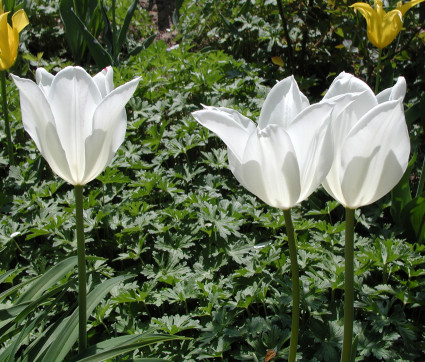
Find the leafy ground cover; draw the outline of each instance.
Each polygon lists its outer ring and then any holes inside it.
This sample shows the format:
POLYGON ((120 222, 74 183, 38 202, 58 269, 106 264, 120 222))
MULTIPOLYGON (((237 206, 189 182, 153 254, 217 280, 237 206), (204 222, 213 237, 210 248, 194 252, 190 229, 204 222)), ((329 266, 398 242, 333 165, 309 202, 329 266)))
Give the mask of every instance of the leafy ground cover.
MULTIPOLYGON (((377 53, 367 41, 364 20, 339 0, 335 6, 323 1, 283 2, 286 25, 275 1, 241 1, 189 0, 176 2, 174 17, 177 48, 159 39, 136 55, 129 55, 115 71, 116 86, 141 75, 139 88, 127 107, 128 123, 126 138, 111 166, 85 188, 85 227, 90 291, 114 277, 132 276, 121 280, 94 309, 88 321, 89 346, 114 336, 140 334, 153 328, 160 332, 189 338, 144 346, 119 358, 125 360, 156 356, 174 361, 217 360, 263 361, 268 350, 276 351, 276 361, 287 358, 291 320, 291 285, 289 260, 283 213, 265 205, 237 183, 227 166, 227 153, 222 141, 195 122, 191 115, 201 104, 231 107, 256 120, 267 92, 276 81, 294 73, 304 94, 317 101, 339 71, 353 72, 374 86, 377 53), (285 37, 285 27, 290 30, 291 45, 285 37), (284 65, 276 65, 278 56, 284 65)), ((425 251, 422 239, 395 218, 390 194, 377 203, 356 211, 355 270, 355 333, 357 340, 357 360, 419 361, 424 357, 425 251)), ((73 188, 54 175, 22 127, 17 89, 10 81, 7 88, 17 166, 9 166, 5 147, 0 148, 0 293, 3 310, 24 300, 25 284, 76 253, 73 188)), ((344 210, 321 189, 292 211, 298 240, 302 300, 298 359, 308 361, 339 361, 343 324, 344 250, 344 210)), ((407 15, 397 43, 385 51, 382 89, 393 84, 395 76, 404 75, 409 86, 405 106, 415 162, 409 172, 410 188, 417 191, 423 157, 424 74, 424 33, 425 5, 407 15)), ((1 334, 2 352, 15 345, 14 359, 32 358, 36 344, 56 322, 73 311, 76 304, 77 272, 72 268, 38 295, 39 305, 14 312, 15 333, 1 334), (16 344, 17 337, 33 323, 32 332, 16 344)), ((32 78, 37 65, 55 71, 74 62, 68 49, 56 1, 35 1, 30 12, 30 25, 21 38, 22 57, 10 72, 32 78)), ((153 26, 147 10, 139 6, 128 36, 129 48, 151 35, 153 26)), ((94 72, 98 70, 89 55, 84 66, 94 72)), ((127 9, 131 1, 117 1, 117 9, 127 9)), ((77 354, 76 345, 66 359, 72 360, 77 354)), ((116 13, 121 24, 126 10, 116 13)), ((417 218, 413 226, 421 227, 423 221, 417 218)), ((2 145, 6 136, 1 128, 2 145)), ((8 330, 1 322, 0 331, 8 330)))

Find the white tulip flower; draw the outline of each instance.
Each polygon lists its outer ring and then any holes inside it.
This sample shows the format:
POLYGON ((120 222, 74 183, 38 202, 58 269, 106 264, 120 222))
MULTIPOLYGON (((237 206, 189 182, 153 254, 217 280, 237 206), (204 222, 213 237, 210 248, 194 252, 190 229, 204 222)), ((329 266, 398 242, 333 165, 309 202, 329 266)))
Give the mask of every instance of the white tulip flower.
POLYGON ((331 85, 323 100, 325 102, 331 102, 336 105, 332 116, 332 129, 335 150, 334 161, 330 171, 323 183, 324 187, 329 194, 347 208, 353 209, 373 203, 385 195, 399 182, 407 167, 410 150, 410 141, 402 103, 406 90, 406 83, 404 77, 399 77, 397 82, 394 86, 383 91, 376 96, 367 84, 350 74, 341 73, 331 85), (353 98, 349 104, 339 101, 348 97, 353 98))
POLYGON ((306 199, 321 183, 331 167, 333 156, 333 145, 330 124, 332 105, 326 103, 310 105, 308 100, 300 91, 294 77, 291 76, 277 83, 270 91, 261 110, 258 125, 235 110, 221 107, 209 107, 193 113, 194 118, 201 124, 215 133, 224 141, 228 148, 228 156, 230 169, 238 181, 247 189, 269 205, 286 210, 306 199))
POLYGON ((43 68, 38 68, 36 72, 36 80, 37 84, 30 80, 11 75, 19 90, 23 125, 54 172, 63 179, 73 185, 83 185, 96 178, 108 165, 124 139, 127 121, 125 107, 138 85, 139 77, 115 89, 113 83, 113 70, 110 66, 92 78, 82 67, 66 67, 54 76, 50 74, 43 68))

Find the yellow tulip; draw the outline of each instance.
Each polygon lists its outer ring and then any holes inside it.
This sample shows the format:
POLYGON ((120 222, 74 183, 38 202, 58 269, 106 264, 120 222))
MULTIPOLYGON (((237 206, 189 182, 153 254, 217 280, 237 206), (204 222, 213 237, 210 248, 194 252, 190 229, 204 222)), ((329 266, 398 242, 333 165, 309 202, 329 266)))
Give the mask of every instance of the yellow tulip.
POLYGON ((19 42, 19 34, 29 23, 28 18, 24 10, 21 9, 14 13, 12 17, 12 25, 9 24, 7 20, 8 14, 10 12, 4 12, 2 1, 0 0, 0 70, 5 70, 10 68, 15 62, 17 57, 17 53, 19 42))
POLYGON ((365 17, 367 24, 367 31, 368 37, 371 43, 380 49, 381 49, 389 45, 395 38, 401 30, 403 17, 406 12, 412 7, 425 0, 413 0, 403 5, 401 1, 399 1, 396 8, 387 13, 383 8, 382 0, 375 0, 373 9, 368 3, 356 3, 350 6, 359 11, 365 17))

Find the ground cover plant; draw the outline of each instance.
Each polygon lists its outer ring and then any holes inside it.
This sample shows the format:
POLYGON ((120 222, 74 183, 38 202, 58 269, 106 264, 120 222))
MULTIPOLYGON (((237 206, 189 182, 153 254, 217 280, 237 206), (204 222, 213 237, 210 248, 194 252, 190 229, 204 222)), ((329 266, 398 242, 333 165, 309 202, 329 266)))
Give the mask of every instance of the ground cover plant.
MULTIPOLYGON (((376 202, 355 210, 354 269, 354 348, 356 361, 421 361, 424 356, 425 258, 424 199, 423 188, 425 91, 424 38, 425 4, 418 4, 403 15, 403 27, 395 39, 381 51, 368 40, 364 16, 350 7, 355 1, 220 0, 177 0, 170 18, 170 31, 175 37, 150 41, 158 31, 149 14, 153 3, 161 10, 161 2, 140 2, 133 14, 126 16, 134 0, 103 1, 97 27, 86 26, 106 52, 110 47, 105 24, 126 30, 119 51, 115 50, 114 82, 116 87, 140 76, 139 85, 127 106, 127 128, 125 138, 109 167, 84 187, 84 227, 87 264, 87 291, 91 310, 87 322, 87 344, 102 349, 102 342, 116 337, 133 341, 132 349, 116 346, 117 357, 102 356, 98 359, 194 361, 201 360, 245 361, 288 360, 291 333, 292 285, 288 238, 283 211, 268 205, 242 187, 229 170, 226 146, 215 134, 198 124, 191 114, 206 105, 231 108, 257 121, 266 96, 277 81, 293 75, 310 102, 319 102, 335 77, 342 71, 354 74, 375 88, 378 71, 380 75, 379 91, 394 85, 399 76, 406 78, 407 88, 403 104, 412 148, 408 170, 393 191, 376 202)), ((78 303, 77 247, 74 192, 73 187, 54 174, 23 127, 18 89, 7 75, 6 92, 15 165, 9 162, 6 132, 2 116, 0 159, 0 360, 49 360, 59 335, 51 334, 63 320, 73 320, 78 303)), ((305 361, 336 361, 340 359, 344 329, 345 226, 344 208, 321 188, 291 210, 296 236, 300 283, 300 308, 297 359, 305 361)), ((88 49, 76 59, 68 39, 57 1, 39 0, 13 4, 25 8, 30 23, 20 34, 19 56, 7 73, 35 80, 35 69, 40 66, 55 74, 67 66, 79 64, 93 75, 102 70, 88 49)), ((77 337, 61 349, 68 352, 52 360, 79 360, 77 337)), ((397 1, 383 1, 386 12, 397 7, 397 1)), ((13 1, 3 1, 6 10, 11 9, 13 1)))

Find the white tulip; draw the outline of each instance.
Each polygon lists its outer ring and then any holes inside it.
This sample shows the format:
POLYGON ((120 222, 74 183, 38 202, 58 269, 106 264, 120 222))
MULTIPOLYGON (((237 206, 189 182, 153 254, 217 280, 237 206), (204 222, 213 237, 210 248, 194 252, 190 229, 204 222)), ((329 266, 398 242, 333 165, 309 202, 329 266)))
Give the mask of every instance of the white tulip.
POLYGON ((323 184, 329 194, 347 208, 353 209, 373 203, 385 195, 399 182, 407 167, 410 150, 410 141, 402 103, 406 90, 406 83, 404 77, 399 77, 397 82, 394 86, 383 91, 376 96, 366 83, 348 73, 341 73, 333 82, 324 98, 324 102, 333 102, 335 106, 331 122, 334 140, 335 153, 333 165, 323 184), (350 104, 339 100, 351 98, 350 104))
POLYGON ((113 83, 113 70, 110 66, 92 78, 82 67, 66 67, 54 76, 50 74, 43 68, 38 68, 36 72, 36 80, 37 84, 30 80, 11 75, 20 93, 22 119, 25 129, 33 139, 41 153, 55 173, 63 179, 73 185, 84 185, 98 176, 111 161, 114 155, 124 139, 127 124, 125 106, 133 94, 139 82, 139 77, 115 89, 113 83))
POLYGON ((300 92, 294 77, 288 77, 275 85, 267 96, 261 111, 258 125, 238 112, 227 108, 206 107, 202 110, 193 113, 194 118, 201 124, 217 134, 224 141, 228 148, 228 156, 230 169, 239 182, 248 190, 271 206, 287 210, 307 198, 321 183, 331 167, 333 156, 333 146, 330 125, 332 106, 326 103, 310 105, 308 99, 300 92))

